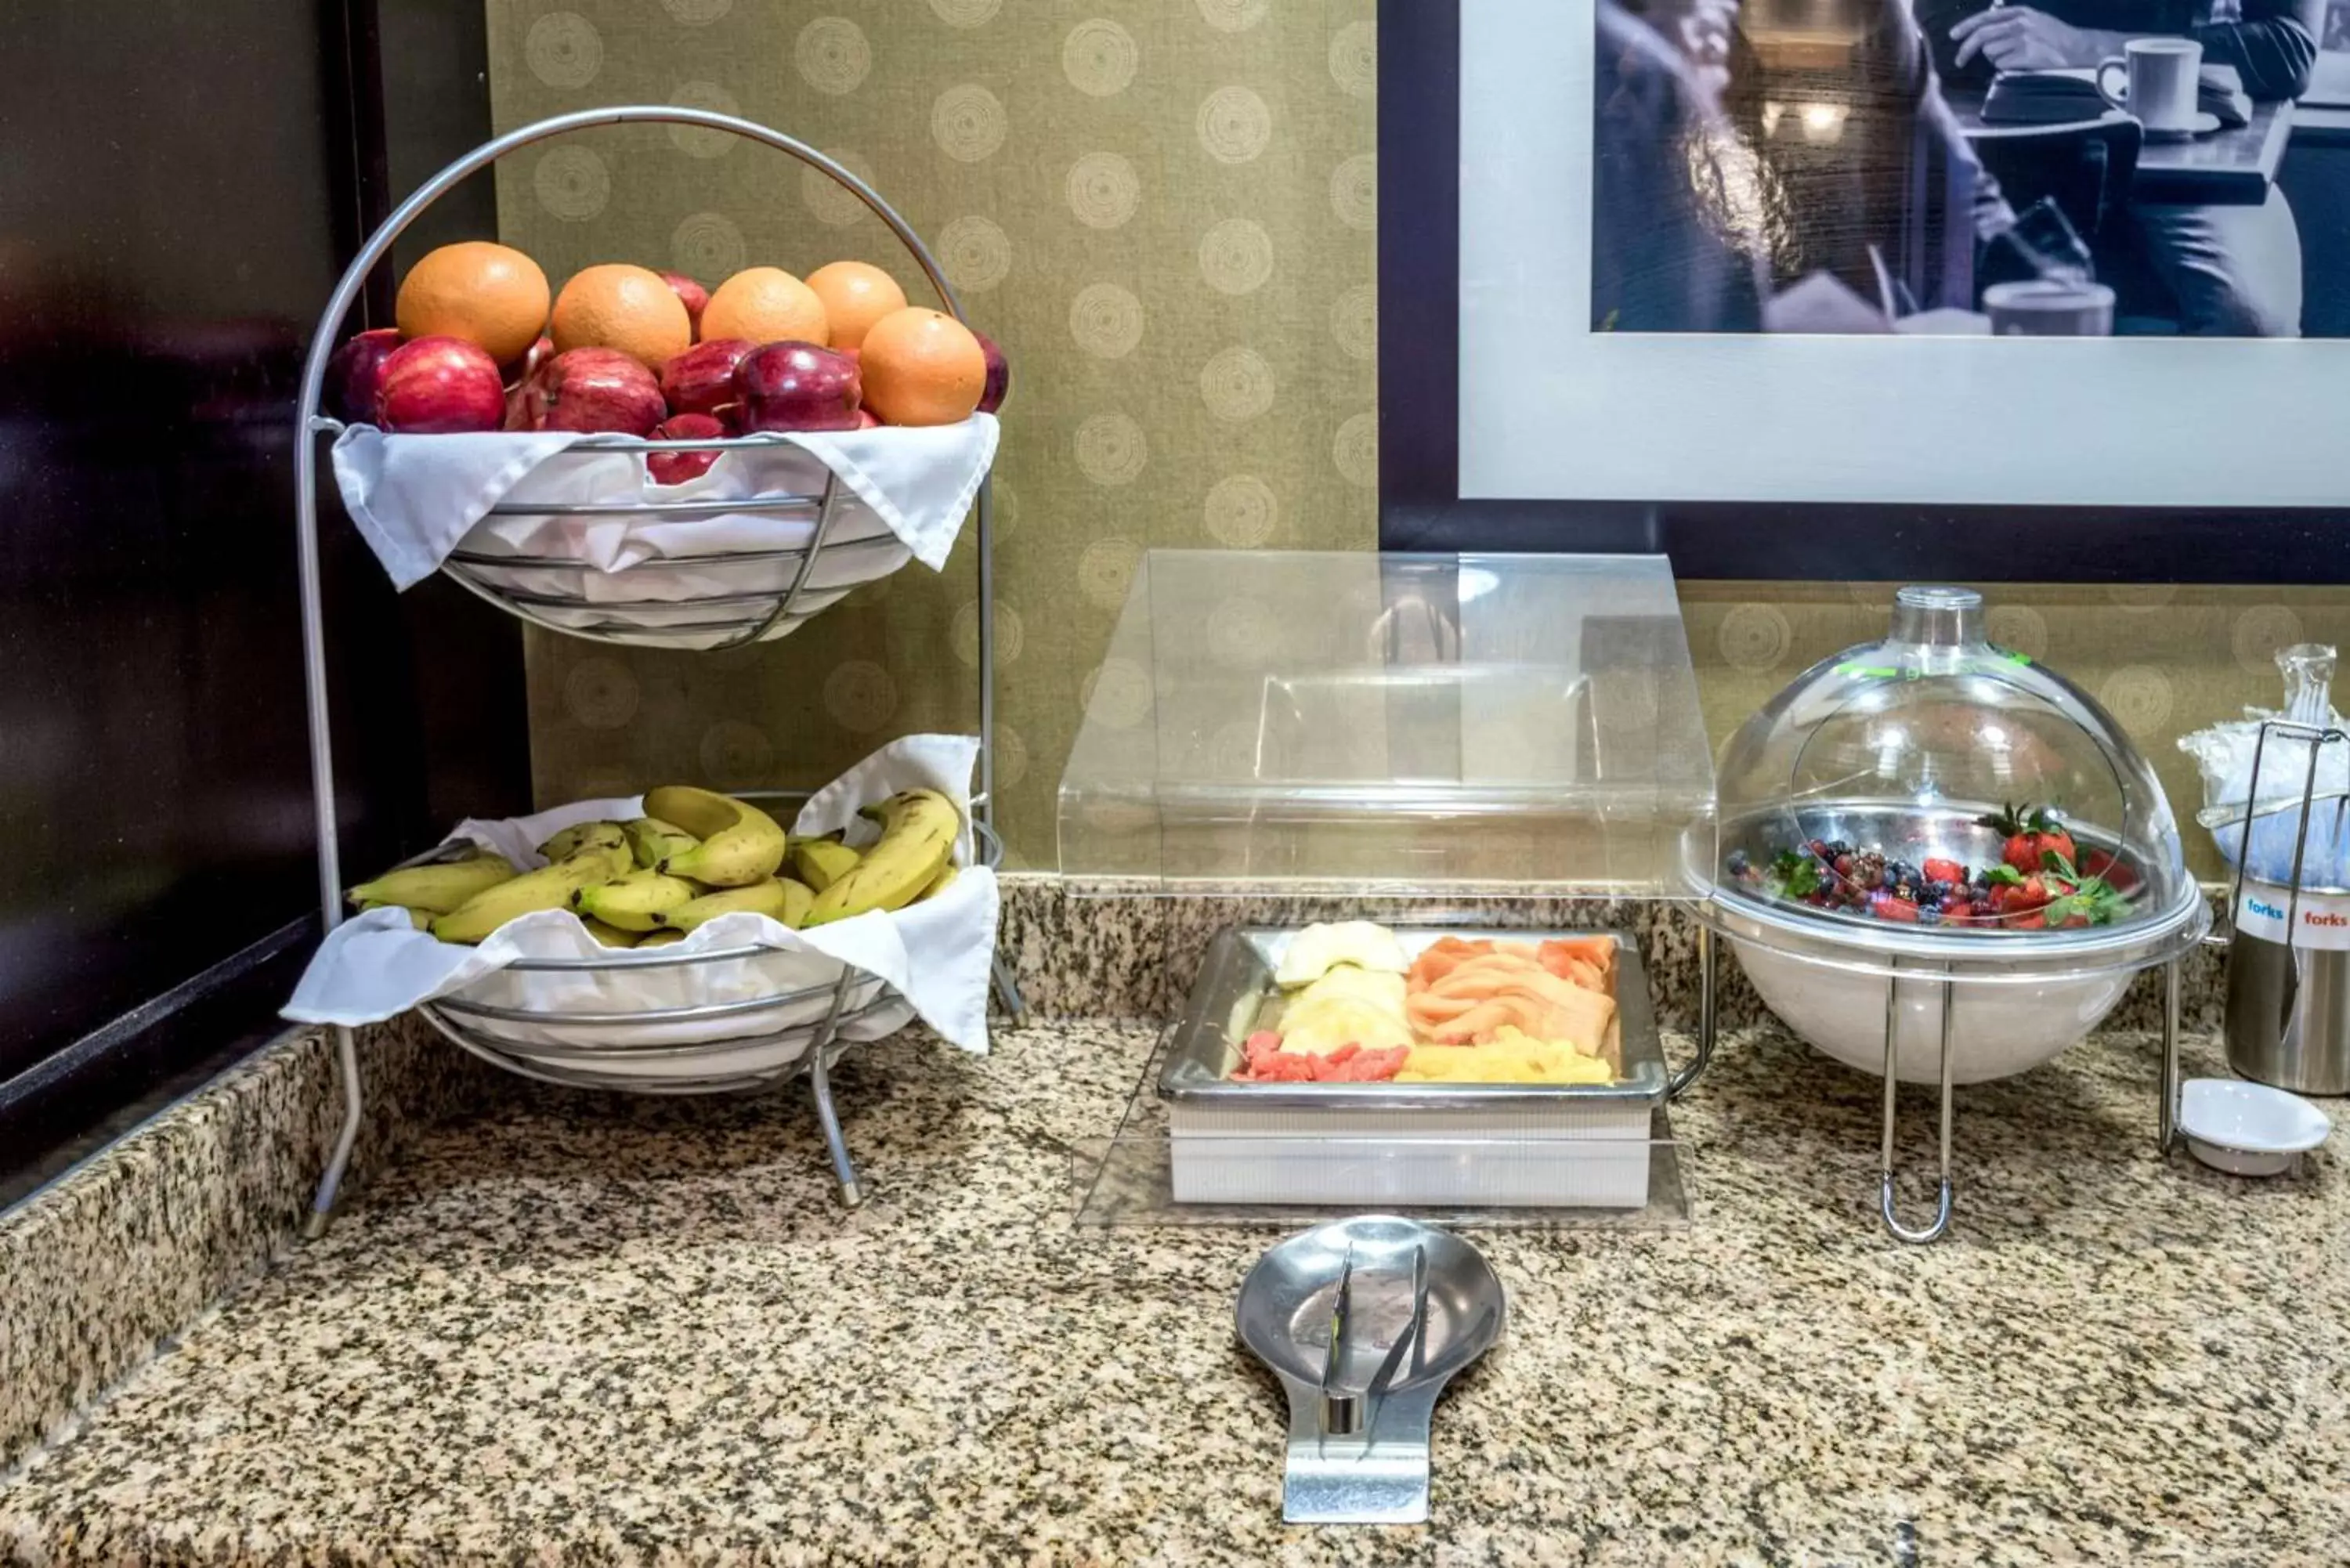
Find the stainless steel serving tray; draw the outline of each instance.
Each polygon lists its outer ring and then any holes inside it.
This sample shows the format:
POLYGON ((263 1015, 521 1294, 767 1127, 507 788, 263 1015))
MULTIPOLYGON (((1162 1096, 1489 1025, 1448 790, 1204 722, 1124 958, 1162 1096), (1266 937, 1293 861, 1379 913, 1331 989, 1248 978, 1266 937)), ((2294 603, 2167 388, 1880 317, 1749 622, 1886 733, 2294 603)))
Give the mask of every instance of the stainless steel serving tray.
POLYGON ((1159 1085, 1160 1098, 1185 1106, 1348 1110, 1466 1109, 1663 1103, 1668 1079, 1643 965, 1637 949, 1617 932, 1443 927, 1390 928, 1410 957, 1444 937, 1535 943, 1546 940, 1607 936, 1617 944, 1617 1041, 1621 1073, 1614 1083, 1551 1085, 1517 1084, 1240 1084, 1229 1079, 1242 1061, 1242 1044, 1265 1000, 1276 992, 1274 975, 1295 928, 1230 928, 1214 938, 1167 1049, 1159 1085))

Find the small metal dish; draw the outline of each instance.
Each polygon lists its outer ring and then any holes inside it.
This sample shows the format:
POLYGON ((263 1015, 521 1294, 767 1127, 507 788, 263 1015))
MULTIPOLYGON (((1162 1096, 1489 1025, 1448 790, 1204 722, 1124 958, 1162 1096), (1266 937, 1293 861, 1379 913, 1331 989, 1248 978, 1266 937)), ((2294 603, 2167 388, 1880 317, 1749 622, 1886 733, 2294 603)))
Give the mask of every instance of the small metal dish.
POLYGON ((1449 1231, 1399 1217, 1372 1215, 1326 1224, 1278 1243, 1257 1261, 1242 1286, 1236 1307, 1238 1336, 1282 1380, 1291 1409, 1283 1516, 1291 1523, 1419 1523, 1428 1519, 1431 1412, 1446 1384, 1499 1341, 1508 1314, 1504 1289, 1477 1248, 1449 1231))

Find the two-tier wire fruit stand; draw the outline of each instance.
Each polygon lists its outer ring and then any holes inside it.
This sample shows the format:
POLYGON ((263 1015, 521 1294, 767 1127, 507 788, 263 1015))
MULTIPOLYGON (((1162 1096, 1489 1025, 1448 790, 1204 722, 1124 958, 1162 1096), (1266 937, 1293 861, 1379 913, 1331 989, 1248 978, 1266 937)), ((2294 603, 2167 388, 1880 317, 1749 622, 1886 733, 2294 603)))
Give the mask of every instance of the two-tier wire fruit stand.
MULTIPOLYGON (((577 561, 458 549, 442 568, 470 590, 527 622, 571 636, 621 644, 733 649, 786 635, 855 584, 883 575, 888 540, 835 538, 845 495, 836 477, 816 492, 712 499, 510 504, 514 512, 627 522, 686 522, 731 514, 804 520, 809 530, 805 545, 723 556, 660 556, 625 569, 644 593, 588 597, 577 561), (665 576, 720 567, 757 566, 770 576, 752 591, 696 595, 665 576)), ((765 1088, 806 1075, 843 1204, 860 1201, 860 1185, 839 1128, 828 1074, 848 1044, 843 1027, 906 1003, 877 978, 847 969, 835 982, 696 1005, 597 1015, 494 1007, 459 993, 420 1005, 424 1018, 461 1047, 520 1075, 562 1085, 671 1095, 765 1088), (540 1036, 616 1027, 647 1035, 651 1044, 534 1044, 526 1060, 501 1041, 518 1028, 540 1036), (668 1044, 680 1031, 699 1036, 699 1044, 668 1044), (627 1069, 660 1063, 659 1076, 627 1069)), ((318 444, 343 427, 320 413, 327 369, 350 310, 370 273, 415 220, 454 185, 515 151, 570 132, 631 122, 681 125, 728 132, 784 152, 837 182, 886 224, 915 261, 950 314, 965 318, 958 298, 927 246, 894 209, 853 172, 793 137, 734 116, 671 106, 623 106, 581 111, 531 123, 476 147, 426 181, 370 234, 339 280, 319 320, 304 369, 296 417, 296 497, 302 629, 322 926, 329 932, 341 921, 344 887, 339 860, 317 519, 318 444)), ((993 826, 993 642, 991 487, 983 477, 975 501, 979 750, 972 826, 983 862, 993 866, 1002 855, 993 826)), ((366 1110, 354 1029, 334 1026, 344 1115, 311 1207, 309 1235, 327 1229, 366 1110)), ((704 951, 619 950, 592 959, 540 958, 515 966, 582 980, 758 958, 767 950, 747 945, 704 951)), ((737 451, 775 445, 774 435, 662 441, 606 433, 583 439, 547 464, 626 453, 737 451)), ((1016 1013, 1020 1000, 999 957, 993 971, 1000 1001, 1016 1013)))

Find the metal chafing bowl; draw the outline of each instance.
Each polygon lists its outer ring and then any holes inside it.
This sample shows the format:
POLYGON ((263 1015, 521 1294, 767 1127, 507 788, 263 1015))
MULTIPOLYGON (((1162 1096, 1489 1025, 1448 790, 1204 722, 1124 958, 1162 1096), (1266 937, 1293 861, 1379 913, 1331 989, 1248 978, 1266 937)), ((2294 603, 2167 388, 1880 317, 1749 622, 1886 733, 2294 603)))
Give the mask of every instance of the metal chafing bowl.
MULTIPOLYGON (((2004 1077, 2040 1065, 2084 1037, 2119 1002, 2138 970, 2168 961, 2199 942, 2209 922, 2208 905, 2191 877, 2168 875, 2140 848, 2097 825, 2074 823, 2077 841, 2116 857, 2111 878, 2133 898, 2130 913, 2110 925, 2056 930, 1898 924, 1773 899, 1723 876, 1701 916, 1723 935, 1764 1003, 1794 1031, 1829 1055, 1865 1072, 1882 1073, 1887 1027, 1897 1034, 1897 1075, 1906 1082, 1932 1083, 1939 1074, 1943 988, 1963 990, 1951 1034, 1952 1082, 1969 1084, 2004 1077)), ((1981 808, 1865 800, 1806 804, 1801 827, 1814 836, 1848 839, 1912 861, 1940 856, 1979 865, 1997 852, 1997 837, 1974 821, 1981 808)), ((1789 844, 1793 819, 1773 814, 1724 825, 1719 851, 1742 850, 1758 865, 1789 844)))
POLYGON ((1653 1106, 1663 1102, 1668 1078, 1644 971, 1638 950, 1614 932, 1451 928, 1394 928, 1405 953, 1413 957, 1444 937, 1527 942, 1605 936, 1617 942, 1617 1021, 1605 1052, 1618 1074, 1612 1083, 1550 1085, 1514 1084, 1250 1084, 1231 1080, 1243 1060, 1243 1044, 1277 989, 1273 977, 1295 930, 1288 928, 1234 928, 1214 939, 1167 1050, 1158 1091, 1174 1110, 1234 1109, 1341 1112, 1431 1110, 1491 1112, 1561 1106, 1653 1106))

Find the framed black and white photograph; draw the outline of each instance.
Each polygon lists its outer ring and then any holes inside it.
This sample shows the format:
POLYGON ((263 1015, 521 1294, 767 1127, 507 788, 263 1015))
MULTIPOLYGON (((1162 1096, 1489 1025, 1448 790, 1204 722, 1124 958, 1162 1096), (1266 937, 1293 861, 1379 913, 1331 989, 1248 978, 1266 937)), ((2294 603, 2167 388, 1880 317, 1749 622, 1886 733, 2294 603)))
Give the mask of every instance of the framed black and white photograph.
POLYGON ((2241 581, 2350 576, 2350 16, 2319 0, 1392 0, 1380 7, 1382 542, 1391 547, 1666 548, 1682 576, 1880 576, 2241 581))

